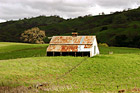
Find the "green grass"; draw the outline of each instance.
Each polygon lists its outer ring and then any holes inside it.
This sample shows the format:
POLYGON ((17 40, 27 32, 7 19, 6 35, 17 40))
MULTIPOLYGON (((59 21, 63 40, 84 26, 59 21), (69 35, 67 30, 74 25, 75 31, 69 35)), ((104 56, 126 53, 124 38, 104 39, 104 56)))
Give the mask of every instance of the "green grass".
MULTIPOLYGON (((42 83, 46 82, 50 84, 52 86, 69 86, 72 88, 68 89, 66 88, 65 92, 71 92, 71 93, 75 92, 86 91, 98 93, 107 92, 116 92, 120 89, 132 89, 135 87, 140 88, 140 73, 139 69, 140 65, 140 49, 133 48, 117 47, 108 47, 100 46, 100 55, 91 58, 85 57, 69 57, 71 56, 65 57, 43 57, 46 53, 46 47, 49 45, 45 44, 44 45, 28 44, 23 44, 9 43, 5 43, 3 46, 3 43, 0 43, 0 60, 0 86, 8 86, 12 87, 21 86, 31 86, 38 83, 42 83), (82 61, 84 62, 78 66, 74 69, 71 69, 81 62, 82 61), (113 51, 113 54, 111 55, 108 54, 109 51, 113 51), (11 46, 15 46, 15 49, 11 49, 10 45, 11 46), (1 49, 1 47, 6 49, 5 51, 1 49)), ((62 91, 61 87, 59 91, 61 91, 62 93, 62 91)), ((52 90, 53 93, 56 90, 52 90)))
POLYGON ((0 60, 9 59, 23 58, 30 57, 36 57, 45 56, 46 54, 46 49, 48 45, 49 44, 34 44, 20 43, 14 43, 4 42, 0 42, 0 60))
POLYGON ((109 52, 113 52, 115 54, 139 54, 140 53, 140 49, 136 48, 132 48, 122 47, 109 47, 99 46, 100 52, 102 54, 109 54, 109 52))
POLYGON ((93 58, 90 58, 73 71, 68 75, 61 80, 63 80, 64 79, 66 84, 69 84, 78 87, 80 92, 81 89, 95 92, 112 91, 116 91, 119 89, 124 89, 131 88, 131 89, 135 87, 135 86, 140 87, 140 73, 139 69, 140 65, 140 55, 134 54, 116 54, 112 55, 103 55, 97 56, 93 58), (117 90, 117 86, 119 86, 118 88, 117 90))
POLYGON ((75 65, 80 62, 83 58, 67 57, 38 57, 36 58, 34 57, 32 58, 15 59, 11 60, 1 60, 0 63, 0 80, 1 84, 10 86, 23 85, 29 85, 37 83, 52 81, 56 79, 59 76, 63 74, 75 65), (71 60, 71 62, 68 61, 71 60), (16 85, 15 83, 16 81, 16 85))
MULTIPOLYGON (((48 46, 48 44, 35 44, 19 43, 14 43, 4 42, 0 42, 0 60, 9 59, 23 58, 32 57, 39 57, 46 56, 46 49, 48 46)), ((135 53, 140 53, 140 50, 136 48, 132 48, 118 47, 109 47, 99 46, 100 52, 102 54, 108 54, 109 52, 113 52, 115 54, 120 54, 135 53)))
POLYGON ((4 42, 0 42, 0 53, 1 53, 9 52, 22 50, 29 49, 33 48, 31 49, 36 48, 41 47, 39 48, 44 47, 48 46, 48 44, 35 44, 21 43, 16 43, 4 42))

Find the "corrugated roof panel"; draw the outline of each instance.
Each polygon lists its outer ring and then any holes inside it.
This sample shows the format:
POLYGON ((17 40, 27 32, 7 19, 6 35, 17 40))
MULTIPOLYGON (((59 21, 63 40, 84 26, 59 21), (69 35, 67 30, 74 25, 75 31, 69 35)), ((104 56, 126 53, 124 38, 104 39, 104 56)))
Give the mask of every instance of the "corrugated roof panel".
POLYGON ((91 45, 85 45, 84 48, 91 48, 93 46, 91 45))
POLYGON ((83 40, 82 44, 92 44, 93 42, 94 36, 85 36, 84 40, 83 40))
POLYGON ((80 44, 82 44, 84 40, 85 36, 83 36, 80 42, 80 44))
MULTIPOLYGON (((78 50, 79 52, 81 51, 85 50, 84 49, 81 50, 79 51, 79 49, 80 47, 77 46, 83 46, 83 45, 49 45, 49 48, 48 46, 47 51, 58 52, 78 52, 78 50)), ((84 48, 86 49, 87 48, 92 48, 92 45, 84 45, 84 48)))
POLYGON ((77 52, 78 50, 78 45, 49 45, 49 48, 48 46, 47 51, 61 52, 77 52))
POLYGON ((74 37, 70 36, 53 36, 52 41, 51 39, 50 44, 93 44, 93 39, 94 41, 95 36, 78 36, 74 37), (83 39, 83 40, 82 41, 82 39, 83 39))

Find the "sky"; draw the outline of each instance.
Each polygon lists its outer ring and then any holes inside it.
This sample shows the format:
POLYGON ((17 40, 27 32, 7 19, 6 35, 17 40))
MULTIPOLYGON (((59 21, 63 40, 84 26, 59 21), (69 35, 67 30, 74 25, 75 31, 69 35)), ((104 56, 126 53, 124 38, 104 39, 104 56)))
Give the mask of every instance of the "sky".
POLYGON ((102 12, 106 13, 104 14, 109 14, 110 12, 121 11, 125 9, 132 8, 130 9, 137 8, 140 6, 140 0, 0 0, 0 22, 4 22, 8 20, 13 20, 22 19, 26 17, 26 18, 35 17, 40 15, 44 15, 48 16, 53 15, 58 15, 62 17, 67 19, 68 18, 74 18, 80 16, 89 15, 89 14, 93 15, 97 15, 102 12))

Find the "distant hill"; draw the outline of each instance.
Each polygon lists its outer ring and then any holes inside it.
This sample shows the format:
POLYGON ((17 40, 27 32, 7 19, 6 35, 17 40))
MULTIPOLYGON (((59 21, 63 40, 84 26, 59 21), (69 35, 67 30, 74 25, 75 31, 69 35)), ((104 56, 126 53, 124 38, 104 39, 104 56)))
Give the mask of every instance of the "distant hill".
POLYGON ((3 23, 0 24, 0 41, 5 41, 20 42, 20 38, 19 40, 20 35, 23 31, 33 27, 38 27, 42 30, 45 30, 46 34, 46 36, 61 35, 71 35, 72 30, 73 31, 77 31, 80 35, 96 35, 99 43, 106 43, 110 45, 111 46, 136 47, 140 47, 140 8, 136 8, 138 9, 129 10, 121 12, 116 12, 112 14, 108 15, 102 15, 94 16, 88 15, 83 17, 79 17, 74 19, 68 19, 66 20, 57 16, 49 16, 51 17, 41 16, 33 18, 20 20, 16 21, 11 21, 3 23))
POLYGON ((21 42, 19 38, 21 34, 22 33, 26 30, 31 28, 33 27, 37 27, 44 26, 46 27, 51 24, 59 23, 63 21, 64 21, 64 19, 59 17, 60 16, 52 16, 48 17, 44 16, 40 16, 33 18, 28 18, 30 19, 25 18, 21 20, 13 21, 9 21, 4 23, 0 23, 0 41, 3 41, 6 42, 4 41, 8 42, 6 41, 11 42, 21 42))

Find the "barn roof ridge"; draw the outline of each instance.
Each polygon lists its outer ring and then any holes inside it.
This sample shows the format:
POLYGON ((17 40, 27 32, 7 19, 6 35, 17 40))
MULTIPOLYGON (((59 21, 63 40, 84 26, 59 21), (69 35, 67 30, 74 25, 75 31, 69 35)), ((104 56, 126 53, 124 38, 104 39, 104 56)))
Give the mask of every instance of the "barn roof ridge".
MULTIPOLYGON (((79 35, 75 37, 87 36, 87 37, 90 36, 96 37, 96 35, 79 35)), ((74 37, 72 36, 52 36, 55 37, 74 37)))
POLYGON ((50 42, 50 44, 77 44, 81 45, 88 44, 93 44, 93 42, 96 37, 97 36, 53 36, 50 42))

